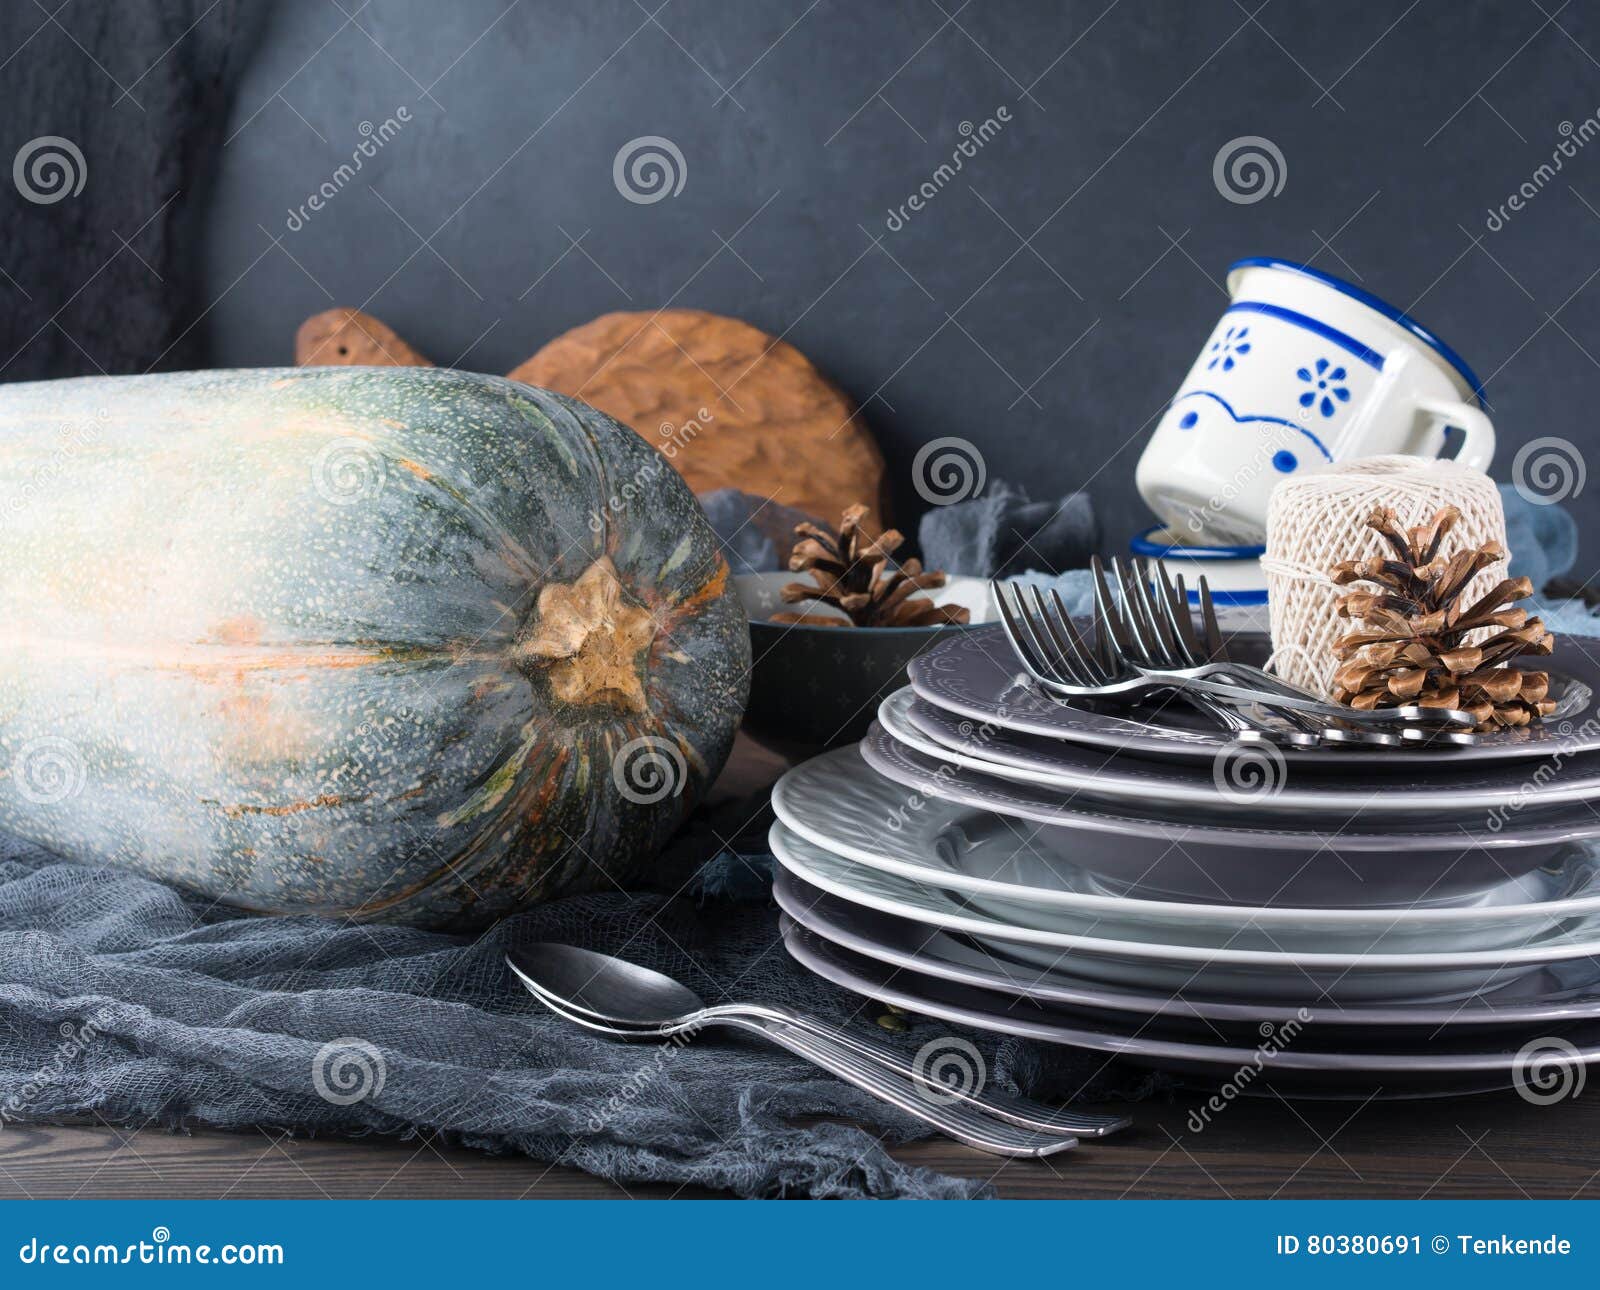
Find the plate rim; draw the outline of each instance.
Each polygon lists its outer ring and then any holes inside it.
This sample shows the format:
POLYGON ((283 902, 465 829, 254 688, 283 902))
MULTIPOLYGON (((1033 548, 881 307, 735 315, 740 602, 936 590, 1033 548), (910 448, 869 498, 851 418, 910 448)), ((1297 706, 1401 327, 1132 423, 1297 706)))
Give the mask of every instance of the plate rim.
MULTIPOLYGON (((1011 941, 1116 960, 1204 967, 1217 966, 1356 972, 1446 972, 1471 969, 1537 965, 1600 955, 1600 939, 1574 942, 1564 946, 1530 945, 1450 953, 1376 954, 1270 951, 1175 945, 1158 942, 1132 942, 1017 926, 980 911, 944 914, 912 907, 885 908, 889 898, 847 889, 830 878, 806 871, 806 861, 795 858, 775 824, 769 831, 768 843, 779 863, 812 885, 850 902, 927 924, 996 940, 1011 941)), ((815 843, 809 843, 847 864, 848 860, 815 843)), ((882 875, 901 881, 899 875, 882 875)))
MULTIPOLYGON (((1600 1019, 1600 969, 1597 965, 1595 980, 1588 988, 1586 1010, 1576 1010, 1578 1004, 1525 1004, 1499 1009, 1489 1007, 1463 1008, 1463 1001, 1451 1000, 1432 1009, 1426 1004, 1329 1004, 1304 1005, 1312 1014, 1309 1024, 1382 1028, 1483 1027, 1557 1023, 1600 1019)), ((1177 993, 1164 996, 1086 979, 1068 984, 1047 984, 1044 988, 1058 996, 1045 1002, 1148 1017, 1251 1023, 1281 1020, 1299 1008, 1289 1002, 1196 999, 1177 993)), ((780 895, 780 885, 808 887, 804 879, 780 866, 773 885, 773 896, 781 911, 818 937, 879 963, 1001 995, 1030 998, 1029 985, 990 979, 962 965, 893 949, 829 925, 826 914, 819 917, 824 927, 813 926, 780 895)), ((898 916, 860 906, 873 916, 894 920, 898 916)), ((809 888, 828 900, 842 899, 819 888, 809 888)), ((1047 970, 1027 967, 1042 976, 1047 970)))
MULTIPOLYGON (((837 953, 852 953, 802 928, 786 915, 780 923, 786 950, 801 966, 850 993, 887 1002, 908 1011, 991 1033, 1009 1034, 1124 1056, 1175 1061, 1192 1061, 1209 1067, 1234 1068, 1256 1065, 1260 1049, 1121 1034, 1108 1028, 1066 1026, 1051 1022, 1031 1022, 1004 1012, 981 1012, 914 993, 895 983, 902 977, 927 980, 920 974, 903 970, 881 983, 849 970, 849 963, 831 973, 818 968, 792 948, 791 928, 837 953)), ((1425 1048, 1399 1053, 1330 1052, 1288 1046, 1275 1050, 1271 1065, 1310 1072, 1351 1074, 1513 1072, 1522 1056, 1501 1046, 1489 1053, 1434 1053, 1425 1048)), ((1568 1057, 1587 1066, 1600 1062, 1600 1044, 1590 1043, 1568 1057)))
MULTIPOLYGON (((1060 908, 1089 912, 1126 913, 1132 908, 1182 921, 1215 921, 1219 915, 1267 927, 1325 922, 1330 927, 1360 926, 1373 920, 1401 918, 1423 924, 1548 918, 1552 903, 1507 905, 1486 909, 1458 906, 1420 908, 1255 906, 1149 899, 1111 894, 1062 892, 942 871, 879 855, 849 840, 834 840, 811 825, 793 817, 792 784, 809 767, 859 754, 853 746, 819 755, 787 771, 774 785, 770 795, 775 814, 795 833, 824 850, 879 871, 893 873, 912 881, 931 882, 998 898, 1033 900, 1060 908)), ((930 802, 919 815, 922 828, 928 829, 932 810, 981 810, 954 802, 930 802)), ((1600 894, 1572 899, 1590 903, 1560 912, 1568 917, 1600 911, 1600 894)))
MULTIPOLYGON (((1229 742, 1219 736, 1190 732, 1194 739, 1158 737, 1136 729, 1141 723, 1120 719, 1131 730, 1070 732, 1024 716, 1006 715, 930 691, 929 670, 946 652, 978 641, 988 632, 1009 651, 1002 628, 995 624, 980 624, 957 637, 948 638, 911 660, 906 671, 912 688, 930 703, 972 720, 992 722, 1013 731, 1117 750, 1139 752, 1160 759, 1195 760, 1212 757, 1229 742)), ((1403 765, 1433 764, 1444 761, 1508 763, 1551 755, 1553 750, 1543 745, 1479 743, 1470 747, 1431 752, 1409 747, 1382 749, 1359 746, 1335 748, 1282 748, 1287 761, 1319 766, 1357 763, 1403 765)), ((1600 728, 1600 686, 1576 676, 1580 683, 1589 685, 1594 695, 1586 712, 1600 728)), ((1600 751, 1600 729, 1589 746, 1565 750, 1565 757, 1600 751)), ((1266 637, 1262 631, 1242 631, 1232 635, 1266 637)), ((1546 669, 1570 677, 1568 670, 1558 667, 1546 669)), ((1581 714, 1572 714, 1575 727, 1581 714)), ((1019 665, 1017 677, 1025 675, 1019 665)))
MULTIPOLYGON (((1302 849, 1316 853, 1326 848, 1326 839, 1320 831, 1283 828, 1254 828, 1199 822, 1168 821, 1102 807, 1047 803, 995 802, 984 798, 995 791, 981 783, 981 773, 956 767, 939 781, 941 795, 971 808, 1071 829, 1191 842, 1199 846, 1302 849), (977 785, 961 777, 980 775, 977 785)), ((1509 850, 1581 842, 1600 837, 1600 813, 1589 811, 1586 820, 1575 815, 1567 825, 1522 821, 1520 829, 1506 828, 1483 836, 1462 830, 1399 832, 1360 831, 1342 827, 1337 833, 1342 852, 1388 852, 1400 847, 1447 850, 1465 836, 1483 850, 1509 850)), ((875 719, 859 745, 864 762, 884 778, 919 792, 917 785, 905 783, 873 759, 887 760, 897 741, 875 719), (885 735, 891 744, 887 751, 874 747, 874 735, 885 735)), ((1007 789, 1024 789, 1030 787, 1001 779, 1007 789)))
MULTIPOLYGON (((1358 791, 1333 787, 1314 791, 1282 785, 1248 804, 1272 814, 1312 810, 1360 810, 1378 814, 1416 814, 1432 808, 1441 812, 1462 807, 1482 808, 1486 813, 1528 796, 1526 780, 1502 791, 1500 797, 1485 797, 1483 787, 1441 792, 1436 786, 1413 789, 1400 785, 1393 789, 1358 791), (1331 796, 1338 804, 1324 805, 1331 796)), ((1015 752, 1011 761, 989 760, 966 750, 947 745, 915 723, 915 718, 895 709, 920 702, 939 711, 948 712, 906 685, 885 697, 877 707, 877 720, 893 737, 923 755, 961 758, 963 767, 1008 780, 1012 774, 1025 777, 1014 782, 1065 792, 1089 792, 1088 782, 1063 782, 1065 773, 1032 769, 1020 763, 1027 753, 1015 752)), ((1600 769, 1583 778, 1557 781, 1564 786, 1558 791, 1535 784, 1533 798, 1522 809, 1536 809, 1545 805, 1571 805, 1600 795, 1600 769)), ((1184 804, 1213 807, 1230 803, 1212 779, 1192 786, 1153 773, 1150 787, 1184 804)), ((1104 795, 1121 801, 1137 797, 1140 781, 1124 776, 1122 788, 1104 795)), ((1151 763, 1153 767, 1184 768, 1190 764, 1170 759, 1151 763)), ((1054 741, 1084 750, 1090 746, 1063 739, 1054 741)), ((1114 768, 1119 759, 1114 753, 1106 758, 1106 764, 1114 768)), ((1014 737, 1026 733, 1008 729, 1004 732, 1014 737)))

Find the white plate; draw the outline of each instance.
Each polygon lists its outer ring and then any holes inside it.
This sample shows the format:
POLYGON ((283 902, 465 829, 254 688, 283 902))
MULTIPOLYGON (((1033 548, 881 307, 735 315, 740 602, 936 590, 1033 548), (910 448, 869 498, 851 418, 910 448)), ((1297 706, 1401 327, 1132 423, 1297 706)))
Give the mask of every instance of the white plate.
POLYGON ((1396 909, 1262 907, 1215 902, 1145 899, 1106 884, 1060 856, 1033 846, 1029 833, 984 810, 932 798, 909 799, 905 789, 868 769, 853 748, 818 756, 786 773, 773 789, 772 804, 780 822, 801 838, 867 868, 906 879, 913 884, 957 892, 975 906, 1004 907, 1038 927, 1068 930, 1088 922, 1121 930, 1139 928, 1144 937, 1225 944, 1252 930, 1282 941, 1287 937, 1318 938, 1325 948, 1413 936, 1415 944, 1467 948, 1514 942, 1551 924, 1600 913, 1600 861, 1591 850, 1569 857, 1560 868, 1526 874, 1471 898, 1396 909))
POLYGON ((1398 953, 1299 952, 1122 940, 1019 926, 965 903, 950 893, 861 867, 785 831, 781 822, 774 825, 768 839, 780 864, 803 880, 845 900, 950 931, 963 931, 1026 961, 1053 968, 1068 960, 1079 975, 1150 988, 1266 999, 1360 1000, 1467 996, 1503 984, 1521 971, 1550 963, 1600 954, 1600 927, 1593 918, 1568 927, 1545 928, 1516 945, 1484 950, 1398 953))
POLYGON ((1074 975, 1070 958, 1056 970, 1042 970, 987 951, 964 934, 952 934, 851 903, 810 886, 781 866, 774 877, 773 894, 782 912, 827 941, 898 968, 1122 1025, 1154 1024, 1172 1031, 1201 1033, 1209 1038, 1229 1034, 1260 1035, 1263 1022, 1274 1028, 1293 1018, 1314 1026, 1319 1039, 1331 1035, 1355 1036, 1368 1045, 1398 1037, 1432 1041, 1448 1030, 1549 1030, 1553 1027, 1600 1018, 1600 959, 1577 959, 1529 972, 1491 993, 1444 1003, 1379 1003, 1353 1007, 1316 1005, 1304 1019, 1293 1005, 1282 1002, 1210 999, 1202 996, 1147 993, 1107 985, 1074 975))
POLYGON ((1144 802, 1099 803, 1001 779, 915 752, 873 723, 858 747, 868 766, 901 785, 904 798, 949 800, 1005 816, 1028 833, 1036 850, 1051 852, 1137 894, 1161 894, 1238 904, 1316 906, 1409 906, 1423 901, 1480 893, 1520 875, 1555 864, 1577 844, 1600 836, 1600 816, 1585 801, 1512 815, 1499 831, 1469 820, 1419 820, 1410 815, 1307 818, 1263 814, 1243 799, 1222 816, 1144 802))

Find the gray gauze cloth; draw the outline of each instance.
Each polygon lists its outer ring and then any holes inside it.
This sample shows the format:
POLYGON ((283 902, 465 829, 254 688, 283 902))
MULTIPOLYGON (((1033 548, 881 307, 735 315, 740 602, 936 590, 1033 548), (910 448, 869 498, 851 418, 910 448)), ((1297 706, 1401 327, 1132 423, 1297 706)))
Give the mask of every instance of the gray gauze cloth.
POLYGON ((1098 548, 1100 534, 1090 494, 1078 491, 1056 500, 1031 502, 1021 490, 1002 481, 994 481, 982 496, 929 510, 920 521, 918 536, 925 567, 957 574, 988 578, 1012 576, 1030 570, 1056 574, 1085 566, 1098 548))
MULTIPOLYGON (((796 966, 783 949, 769 892, 769 857, 712 856, 694 835, 663 857, 659 891, 570 897, 504 921, 477 939, 316 917, 248 917, 125 871, 66 863, 11 847, 0 858, 0 1125, 90 1116, 127 1127, 277 1128, 317 1134, 441 1135, 448 1142, 570 1165, 627 1185, 646 1182, 728 1190, 743 1196, 958 1197, 988 1195, 986 1185, 899 1164, 885 1146, 927 1134, 922 1124, 759 1040, 708 1028, 686 1043, 625 1043, 589 1033, 546 1012, 512 977, 502 958, 514 946, 549 939, 610 952, 674 974, 709 1001, 781 1000, 904 1046, 908 1058, 931 1039, 963 1033, 927 1020, 898 1035, 877 1025, 886 1009, 837 989, 796 966), (866 1128, 810 1120, 847 1117, 866 1128)), ((1103 1058, 966 1033, 984 1054, 992 1084, 1051 1097, 1141 1096, 1155 1085, 1147 1076, 1110 1067, 1103 1058)))

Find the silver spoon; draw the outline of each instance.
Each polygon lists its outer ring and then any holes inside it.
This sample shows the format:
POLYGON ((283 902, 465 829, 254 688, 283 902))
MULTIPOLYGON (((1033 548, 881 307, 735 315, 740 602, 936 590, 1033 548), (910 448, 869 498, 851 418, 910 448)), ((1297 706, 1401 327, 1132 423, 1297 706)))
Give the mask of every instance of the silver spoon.
POLYGON ((993 1091, 979 1097, 926 1076, 894 1050, 782 1008, 738 1004, 710 1007, 684 985, 662 974, 611 957, 567 946, 540 944, 511 953, 508 962, 526 987, 555 1012, 591 1029, 628 1038, 660 1038, 709 1024, 724 1024, 755 1031, 880 1096, 933 1123, 928 1111, 960 1112, 957 1125, 939 1124, 945 1131, 990 1151, 998 1144, 972 1141, 973 1134, 993 1140, 996 1130, 1010 1130, 1001 1145, 1007 1154, 1039 1154, 1061 1149, 1062 1138, 1081 1132, 1099 1135, 1127 1125, 1126 1118, 1059 1111, 993 1091), (1007 1123, 999 1124, 979 1112, 983 1110, 1007 1123), (1030 1131, 1019 1139, 1011 1126, 1030 1131))
POLYGON ((658 1041, 682 1034, 694 1035, 704 1025, 716 1024, 753 1032, 967 1145, 987 1153, 1010 1157, 1043 1157, 1076 1146, 1076 1137, 1038 1133, 987 1117, 960 1103, 936 1104, 921 1087, 889 1071, 857 1058, 851 1051, 795 1028, 751 1017, 735 1016, 702 1018, 695 1014, 648 1027, 608 1024, 562 1006, 553 998, 535 987, 532 979, 517 971, 525 986, 553 1013, 592 1031, 621 1039, 658 1041))
POLYGON ((508 954, 508 963, 531 991, 556 1010, 615 1027, 648 1030, 654 1038, 660 1026, 697 1017, 702 1023, 727 1018, 753 1018, 804 1031, 822 1041, 841 1045, 862 1057, 923 1086, 940 1099, 969 1102, 1012 1124, 1049 1133, 1099 1137, 1130 1125, 1129 1117, 1079 1112, 1052 1107, 996 1089, 972 1094, 927 1075, 892 1047, 778 1005, 736 1004, 709 1005, 676 979, 621 959, 567 945, 537 943, 508 954))

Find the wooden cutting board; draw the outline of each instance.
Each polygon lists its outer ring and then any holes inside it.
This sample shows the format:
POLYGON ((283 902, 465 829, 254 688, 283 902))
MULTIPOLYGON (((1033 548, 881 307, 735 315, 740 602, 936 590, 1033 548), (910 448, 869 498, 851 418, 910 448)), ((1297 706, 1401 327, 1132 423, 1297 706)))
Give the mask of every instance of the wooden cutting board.
MULTIPOLYGON (((663 452, 698 494, 729 487, 774 500, 834 524, 844 507, 860 502, 872 508, 873 528, 889 523, 889 502, 883 457, 852 400, 791 345, 739 320, 694 309, 607 314, 557 337, 509 374, 511 378, 567 394, 613 415, 663 452)), ((297 336, 296 361, 302 365, 428 365, 428 361, 379 320, 355 310, 337 308, 308 319, 297 336)))
POLYGON ((296 335, 295 362, 301 366, 327 365, 376 366, 430 366, 434 364, 410 346, 385 324, 370 315, 352 308, 334 308, 315 315, 302 324, 296 335))

